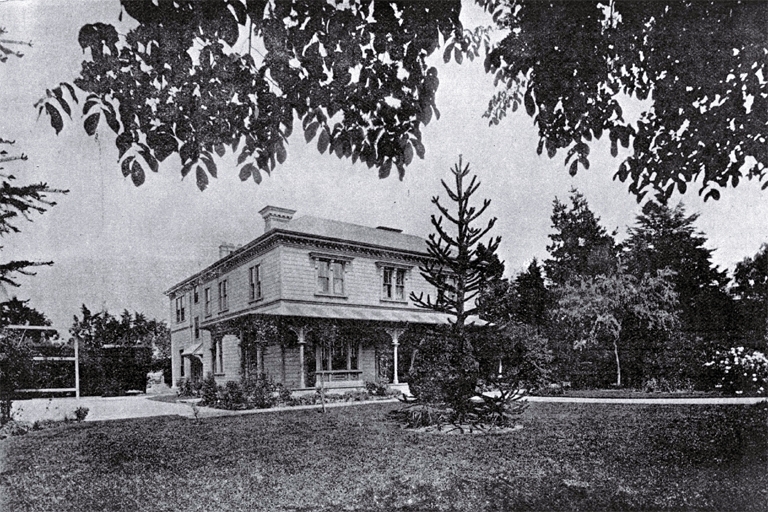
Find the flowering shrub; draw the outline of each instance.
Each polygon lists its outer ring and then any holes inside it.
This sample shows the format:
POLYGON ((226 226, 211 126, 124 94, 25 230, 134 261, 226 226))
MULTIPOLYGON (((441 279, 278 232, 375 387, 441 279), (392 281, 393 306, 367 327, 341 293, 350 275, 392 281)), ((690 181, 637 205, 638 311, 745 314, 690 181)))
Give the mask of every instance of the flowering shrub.
POLYGON ((716 352, 714 359, 704 365, 716 372, 718 381, 716 387, 729 394, 765 395, 768 388, 768 359, 762 352, 746 350, 743 346, 728 350, 716 352))

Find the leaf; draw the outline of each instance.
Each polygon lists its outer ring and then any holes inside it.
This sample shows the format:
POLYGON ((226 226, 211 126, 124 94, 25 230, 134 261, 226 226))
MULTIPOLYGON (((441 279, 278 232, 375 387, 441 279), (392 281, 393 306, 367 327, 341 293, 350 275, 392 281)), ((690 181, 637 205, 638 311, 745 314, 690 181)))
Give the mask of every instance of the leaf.
POLYGON ((83 106, 83 115, 87 115, 92 108, 100 102, 90 99, 88 100, 87 100, 83 106))
POLYGON ((406 146, 404 150, 403 159, 405 165, 410 165, 411 162, 413 158, 414 153, 412 145, 410 143, 406 143, 406 146))
POLYGON ((131 132, 124 131, 116 137, 116 141, 115 143, 118 148, 119 152, 119 157, 123 156, 127 150, 131 148, 133 144, 133 136, 131 132))
POLYGON ((100 118, 100 114, 96 113, 86 118, 84 122, 84 127, 86 132, 89 136, 93 136, 95 134, 100 118))
POLYGON ((70 84, 63 82, 59 85, 67 89, 70 95, 70 96, 75 103, 79 103, 76 95, 75 90, 70 84))
POLYGON ((153 172, 158 172, 159 168, 158 162, 156 158, 152 156, 149 150, 145 147, 140 150, 139 152, 153 172))
POLYGON ((203 191, 207 188, 208 184, 208 176, 199 164, 196 168, 196 183, 199 190, 203 191))
POLYGON ((182 179, 186 177, 189 173, 194 164, 194 162, 190 161, 182 167, 181 171, 182 179))
POLYGON ((286 161, 287 157, 287 153, 285 148, 283 144, 279 143, 278 143, 275 150, 277 161, 281 164, 282 164, 286 161))
POLYGON ((706 202, 707 200, 711 198, 716 201, 720 199, 720 194, 718 190, 714 189, 710 189, 704 197, 704 201, 706 202))
POLYGON ((463 53, 459 47, 457 46, 454 51, 454 57, 456 62, 460 65, 462 64, 463 60, 463 53))
POLYGON ((55 129, 57 136, 63 128, 63 120, 59 112, 54 106, 49 103, 45 103, 45 107, 47 112, 50 117, 51 126, 55 129))
POLYGON ((618 153, 618 148, 617 141, 615 138, 611 138, 611 154, 613 157, 617 157, 618 153))
POLYGON ((320 132, 317 143, 317 150, 323 155, 328 148, 330 141, 330 137, 327 130, 323 128, 320 132))
POLYGON ((103 107, 102 110, 105 116, 106 121, 108 125, 113 132, 117 134, 119 132, 120 126, 119 122, 117 120, 116 114, 111 104, 105 103, 106 107, 103 107))
POLYGON ((681 194, 685 194, 687 189, 687 185, 686 185, 685 181, 679 181, 677 184, 679 193, 681 194))
POLYGON ((254 166, 251 172, 252 174, 253 179, 257 184, 261 184, 262 178, 259 169, 254 166))
POLYGON ((388 177, 391 171, 392 161, 390 160, 386 160, 381 166, 379 170, 379 179, 383 179, 388 177))
POLYGON ((315 121, 315 122, 310 123, 307 127, 305 131, 305 141, 308 143, 314 138, 316 133, 319 126, 319 123, 315 121))
POLYGON ((130 156, 123 160, 123 161, 121 165, 121 170, 124 177, 130 176, 131 172, 131 168, 130 168, 132 161, 133 163, 134 157, 130 156))
POLYGON ((217 167, 215 163, 210 156, 206 154, 201 157, 201 159, 205 165, 209 173, 212 177, 217 178, 217 167))
POLYGON ((453 52, 454 42, 452 41, 446 45, 443 56, 443 60, 446 64, 450 62, 451 58, 452 50, 453 52))
POLYGON ((245 181, 249 179, 251 177, 253 169, 255 169, 254 165, 250 163, 248 163, 240 169, 239 173, 239 177, 241 181, 245 181))
POLYGON ((67 101, 63 97, 63 95, 61 87, 57 87, 52 91, 62 108, 70 118, 71 116, 71 110, 69 105, 67 101))
POLYGON ((530 84, 524 96, 524 102, 527 114, 532 117, 533 117, 536 111, 536 107, 532 93, 532 89, 530 84))
POLYGON ((131 178, 135 186, 137 187, 143 184, 145 180, 145 174, 143 169, 137 160, 134 160, 133 164, 131 167, 131 178))
POLYGON ((576 175, 577 174, 578 164, 579 160, 577 159, 572 162, 569 169, 569 173, 572 177, 576 175))
POLYGON ((226 149, 223 143, 218 143, 214 145, 214 150, 219 157, 223 157, 226 149))
POLYGON ((417 155, 420 159, 424 159, 425 157, 425 148, 421 141, 420 141, 416 139, 411 139, 414 148, 417 155))

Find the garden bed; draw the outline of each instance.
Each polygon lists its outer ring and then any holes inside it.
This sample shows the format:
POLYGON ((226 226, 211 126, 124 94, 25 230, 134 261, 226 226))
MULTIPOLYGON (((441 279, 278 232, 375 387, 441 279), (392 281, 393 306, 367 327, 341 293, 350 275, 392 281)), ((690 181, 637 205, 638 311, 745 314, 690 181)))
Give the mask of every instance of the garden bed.
POLYGON ((477 511, 506 510, 764 510, 768 494, 766 405, 632 405, 532 403, 518 421, 525 428, 508 435, 424 435, 386 420, 387 414, 402 405, 389 403, 328 410, 327 415, 311 410, 193 420, 170 417, 63 425, 2 441, 7 463, 2 478, 8 502, 0 504, 3 510, 101 511, 106 510, 276 510, 395 510, 477 511))

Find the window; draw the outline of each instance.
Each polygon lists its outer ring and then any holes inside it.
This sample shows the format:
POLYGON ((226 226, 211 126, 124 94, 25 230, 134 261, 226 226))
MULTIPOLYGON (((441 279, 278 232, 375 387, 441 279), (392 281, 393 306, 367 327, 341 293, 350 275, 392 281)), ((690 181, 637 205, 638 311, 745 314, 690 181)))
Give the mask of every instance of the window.
POLYGON ((179 350, 180 370, 180 377, 184 377, 185 375, 184 361, 183 354, 184 350, 182 349, 180 350, 179 350))
POLYGON ((389 300, 406 301, 405 287, 406 269, 390 267, 383 267, 383 286, 382 290, 383 298, 389 300))
POLYGON ((196 340, 200 337, 199 318, 197 315, 194 319, 194 336, 196 340))
POLYGON ((200 303, 199 302, 199 292, 198 287, 196 284, 193 288, 193 302, 196 304, 200 303))
POLYGON ((321 344, 320 346, 321 366, 323 371, 358 370, 358 344, 337 340, 321 344))
POLYGON ((249 268, 249 299, 252 300, 260 299, 262 296, 261 280, 260 271, 260 265, 256 265, 249 268))
POLYGON ((211 291, 209 287, 208 287, 204 289, 204 307, 205 315, 207 316, 211 315, 211 291))
POLYGON ((179 323, 183 322, 185 319, 184 296, 183 295, 176 298, 175 300, 176 318, 176 322, 179 323))
POLYGON ((212 353, 212 365, 214 374, 220 374, 224 373, 223 364, 223 358, 222 339, 218 339, 213 343, 211 351, 212 353))
POLYGON ((318 293, 333 295, 344 295, 344 262, 321 259, 317 261, 317 289, 318 293))
POLYGON ((226 311, 228 308, 227 282, 227 280, 223 280, 218 283, 218 301, 219 311, 226 311))
POLYGON ((345 296, 346 292, 345 285, 345 274, 348 270, 347 265, 354 259, 346 256, 312 252, 310 255, 313 258, 316 271, 316 294, 327 295, 345 296))
POLYGON ((438 289, 438 299, 437 297, 438 304, 446 305, 445 301, 456 301, 457 297, 456 291, 457 281, 455 275, 442 275, 438 278, 442 284, 438 289))

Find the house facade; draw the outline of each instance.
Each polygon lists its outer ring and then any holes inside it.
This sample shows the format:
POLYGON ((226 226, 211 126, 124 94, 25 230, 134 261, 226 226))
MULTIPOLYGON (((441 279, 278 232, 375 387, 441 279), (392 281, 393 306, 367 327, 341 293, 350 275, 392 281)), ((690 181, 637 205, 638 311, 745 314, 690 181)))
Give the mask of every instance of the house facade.
POLYGON ((328 388, 360 388, 366 381, 398 386, 398 347, 401 336, 411 327, 449 323, 447 315, 417 307, 409 297, 411 293, 435 296, 436 290, 420 275, 419 266, 430 259, 425 239, 388 228, 373 228, 309 216, 294 218, 294 210, 269 206, 260 211, 265 223, 265 233, 243 247, 221 246, 218 261, 170 288, 166 293, 170 300, 173 377, 174 386, 184 379, 198 379, 211 373, 219 384, 239 380, 250 371, 265 375, 293 390, 311 389, 322 386, 328 388))

